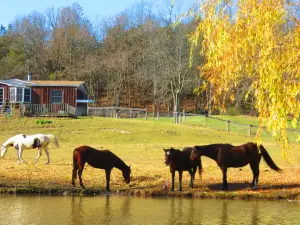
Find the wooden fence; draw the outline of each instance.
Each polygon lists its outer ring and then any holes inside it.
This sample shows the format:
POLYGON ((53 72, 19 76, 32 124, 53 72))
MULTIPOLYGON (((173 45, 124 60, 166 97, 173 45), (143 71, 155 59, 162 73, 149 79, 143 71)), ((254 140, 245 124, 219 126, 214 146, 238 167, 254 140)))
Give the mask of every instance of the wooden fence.
POLYGON ((12 115, 13 109, 11 105, 6 105, 4 104, 0 106, 0 114, 3 115, 8 115, 6 116, 11 115, 12 115))
MULTIPOLYGON (((147 111, 146 109, 134 108, 108 107, 88 107, 88 116, 98 116, 118 118, 142 118, 146 120, 160 120, 166 122, 191 125, 194 126, 203 126, 235 133, 242 134, 249 136, 256 136, 259 126, 254 124, 250 124, 219 118, 215 116, 204 114, 197 114, 181 112, 155 111, 147 111)), ((296 140, 300 133, 300 129, 289 128, 288 133, 291 140, 296 140)), ((271 135, 264 126, 262 129, 263 135, 267 136, 271 135)))
POLYGON ((23 116, 75 116, 76 114, 76 108, 67 104, 23 104, 22 107, 21 111, 23 116))
POLYGON ((88 107, 88 116, 100 116, 104 117, 121 118, 136 118, 147 117, 147 113, 146 109, 135 108, 131 108, 113 107, 88 107))

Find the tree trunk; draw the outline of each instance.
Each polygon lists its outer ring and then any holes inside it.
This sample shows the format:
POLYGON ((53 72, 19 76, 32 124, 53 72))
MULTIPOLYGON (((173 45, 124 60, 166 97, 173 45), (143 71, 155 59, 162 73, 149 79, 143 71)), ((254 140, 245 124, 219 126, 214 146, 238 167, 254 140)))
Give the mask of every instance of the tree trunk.
POLYGON ((174 106, 173 110, 174 114, 174 120, 175 124, 178 124, 179 122, 179 114, 178 114, 180 102, 179 99, 179 93, 177 92, 175 92, 173 102, 174 102, 174 106))

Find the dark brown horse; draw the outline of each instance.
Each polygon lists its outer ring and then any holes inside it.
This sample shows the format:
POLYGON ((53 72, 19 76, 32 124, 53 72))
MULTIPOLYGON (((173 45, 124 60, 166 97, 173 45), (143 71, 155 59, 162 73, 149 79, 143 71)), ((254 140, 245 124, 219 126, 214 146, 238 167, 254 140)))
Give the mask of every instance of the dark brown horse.
POLYGON ((131 171, 130 166, 127 166, 122 160, 109 150, 98 150, 88 146, 80 146, 74 150, 73 155, 73 160, 72 183, 75 187, 76 172, 78 171, 79 181, 80 179, 80 185, 85 188, 82 182, 82 174, 84 167, 85 163, 87 163, 93 167, 105 170, 106 174, 106 191, 111 191, 109 186, 111 170, 115 167, 122 171, 123 177, 126 183, 130 183, 130 175, 131 171))
POLYGON ((233 146, 229 144, 214 144, 202 146, 195 146, 192 151, 190 158, 192 160, 198 160, 202 156, 206 156, 216 161, 216 162, 221 169, 223 174, 223 185, 222 190, 226 190, 228 188, 227 181, 227 168, 232 167, 242 167, 250 164, 253 174, 253 180, 251 186, 254 190, 258 182, 259 172, 259 164, 262 156, 271 169, 280 172, 281 170, 274 162, 264 147, 261 144, 258 149, 258 145, 254 143, 250 142, 240 146, 233 146))
POLYGON ((172 176, 172 186, 171 191, 175 190, 174 189, 174 185, 175 171, 179 171, 179 190, 182 191, 182 175, 183 171, 188 171, 191 177, 190 181, 190 185, 191 189, 193 187, 194 179, 197 168, 198 165, 199 169, 199 174, 201 177, 202 169, 201 162, 200 160, 196 160, 194 161, 190 160, 190 155, 192 151, 192 148, 188 147, 186 147, 181 151, 177 149, 172 148, 168 149, 164 149, 165 153, 165 165, 169 165, 171 174, 172 176))

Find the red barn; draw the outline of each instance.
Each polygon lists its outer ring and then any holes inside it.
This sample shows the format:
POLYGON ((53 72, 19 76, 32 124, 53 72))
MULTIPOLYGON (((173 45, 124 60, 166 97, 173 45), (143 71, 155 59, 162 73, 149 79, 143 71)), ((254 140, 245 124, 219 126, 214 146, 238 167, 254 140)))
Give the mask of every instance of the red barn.
POLYGON ((35 80, 25 81, 17 79, 0 80, 0 107, 4 110, 8 105, 15 104, 21 104, 23 108, 23 113, 26 115, 59 115, 63 116, 68 115, 87 115, 88 94, 88 90, 84 81, 63 81, 35 80))

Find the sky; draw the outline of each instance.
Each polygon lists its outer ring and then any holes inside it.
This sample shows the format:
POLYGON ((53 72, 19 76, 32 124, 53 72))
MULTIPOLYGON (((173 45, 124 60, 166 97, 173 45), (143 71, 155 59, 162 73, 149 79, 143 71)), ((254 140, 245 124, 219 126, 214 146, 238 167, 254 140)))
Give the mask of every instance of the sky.
MULTIPOLYGON (((113 16, 139 2, 142 0, 0 0, 1 4, 0 19, 0 23, 6 27, 18 17, 23 17, 21 16, 27 15, 34 11, 44 13, 46 9, 53 7, 58 8, 68 6, 76 2, 83 8, 84 15, 93 23, 97 20, 97 18, 113 16)), ((162 4, 163 0, 151 0, 151 2, 157 5, 162 4)), ((189 1, 191 0, 184 0, 189 1)))

